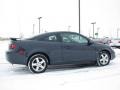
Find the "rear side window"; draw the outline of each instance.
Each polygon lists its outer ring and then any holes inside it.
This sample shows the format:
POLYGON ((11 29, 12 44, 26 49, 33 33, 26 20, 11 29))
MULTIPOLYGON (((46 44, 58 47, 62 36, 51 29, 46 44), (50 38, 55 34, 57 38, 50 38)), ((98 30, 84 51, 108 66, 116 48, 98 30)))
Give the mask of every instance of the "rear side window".
POLYGON ((43 41, 50 41, 54 42, 58 41, 58 39, 56 35, 50 35, 45 37, 44 36, 43 41))

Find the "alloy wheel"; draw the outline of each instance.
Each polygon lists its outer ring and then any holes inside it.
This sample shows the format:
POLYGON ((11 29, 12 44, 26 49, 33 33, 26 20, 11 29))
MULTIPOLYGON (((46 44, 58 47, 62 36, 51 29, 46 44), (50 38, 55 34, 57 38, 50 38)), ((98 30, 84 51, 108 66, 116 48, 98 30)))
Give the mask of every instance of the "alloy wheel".
POLYGON ((38 54, 33 56, 32 56, 28 64, 30 70, 35 73, 40 73, 45 71, 47 67, 47 59, 44 55, 38 54))
POLYGON ((108 65, 110 61, 110 57, 108 53, 104 51, 100 53, 100 56, 97 62, 97 63, 99 66, 103 66, 108 65))

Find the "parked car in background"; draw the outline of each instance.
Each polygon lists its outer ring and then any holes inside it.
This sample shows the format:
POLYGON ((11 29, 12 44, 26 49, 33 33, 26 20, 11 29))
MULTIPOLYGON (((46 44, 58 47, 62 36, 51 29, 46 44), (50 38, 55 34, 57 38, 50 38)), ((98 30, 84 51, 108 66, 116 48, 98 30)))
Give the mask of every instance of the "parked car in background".
POLYGON ((118 38, 116 39, 112 39, 109 45, 113 47, 120 47, 120 39, 118 38))
POLYGON ((51 33, 47 33, 36 36, 28 39, 22 40, 18 40, 15 38, 11 38, 11 44, 9 45, 9 49, 6 54, 7 58, 8 61, 13 64, 20 64, 28 66, 31 72, 38 73, 44 72, 47 68, 48 65, 52 65, 71 64, 77 64, 90 63, 92 62, 98 65, 99 66, 104 66, 109 64, 110 60, 114 59, 115 58, 115 54, 113 50, 108 46, 103 44, 99 44, 94 42, 88 38, 80 34, 73 32, 49 32, 51 33))
POLYGON ((111 43, 111 39, 109 38, 96 38, 92 39, 94 42, 104 44, 109 45, 111 43))

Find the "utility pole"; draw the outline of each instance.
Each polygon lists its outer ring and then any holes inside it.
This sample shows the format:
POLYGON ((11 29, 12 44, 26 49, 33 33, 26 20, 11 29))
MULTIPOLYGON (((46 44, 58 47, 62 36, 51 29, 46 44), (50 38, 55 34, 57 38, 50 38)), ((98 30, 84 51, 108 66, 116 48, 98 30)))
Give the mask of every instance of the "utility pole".
POLYGON ((95 22, 90 23, 93 25, 93 39, 94 37, 94 25, 97 23, 95 22))
POLYGON ((79 14, 79 35, 81 32, 81 27, 80 16, 80 0, 78 0, 78 4, 79 12, 78 10, 79 14))
POLYGON ((43 17, 38 17, 39 23, 39 35, 40 33, 40 19, 43 17))

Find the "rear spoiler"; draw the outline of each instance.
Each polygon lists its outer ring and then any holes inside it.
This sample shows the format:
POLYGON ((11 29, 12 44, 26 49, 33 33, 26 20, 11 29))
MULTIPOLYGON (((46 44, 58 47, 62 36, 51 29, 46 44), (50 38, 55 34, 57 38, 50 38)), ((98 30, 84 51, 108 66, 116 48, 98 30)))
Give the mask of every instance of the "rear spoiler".
POLYGON ((10 38, 11 42, 12 41, 22 40, 20 38, 10 38))

